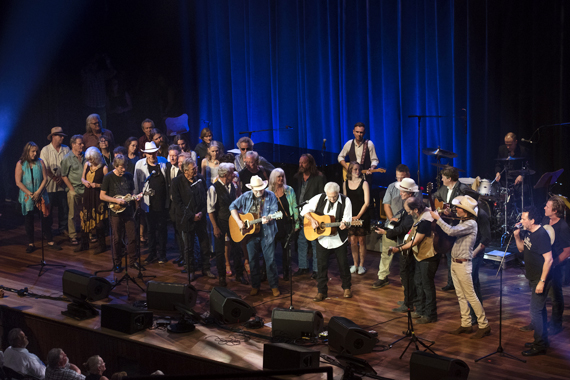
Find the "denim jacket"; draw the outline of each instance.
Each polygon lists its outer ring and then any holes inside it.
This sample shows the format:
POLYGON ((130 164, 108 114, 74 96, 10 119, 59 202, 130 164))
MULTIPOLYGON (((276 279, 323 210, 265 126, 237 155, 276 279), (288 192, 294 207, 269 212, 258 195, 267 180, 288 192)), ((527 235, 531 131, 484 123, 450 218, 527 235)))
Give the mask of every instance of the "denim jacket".
MULTIPOLYGON (((233 201, 229 207, 230 211, 237 210, 241 213, 249 213, 249 211, 253 205, 255 196, 254 197, 253 191, 248 191, 233 201)), ((264 195, 265 199, 261 213, 261 216, 266 216, 278 212, 278 204, 277 199, 273 192, 265 189, 264 195)), ((262 246, 266 246, 272 244, 277 233, 277 225, 274 219, 269 222, 269 223, 261 225, 262 242, 262 246)))

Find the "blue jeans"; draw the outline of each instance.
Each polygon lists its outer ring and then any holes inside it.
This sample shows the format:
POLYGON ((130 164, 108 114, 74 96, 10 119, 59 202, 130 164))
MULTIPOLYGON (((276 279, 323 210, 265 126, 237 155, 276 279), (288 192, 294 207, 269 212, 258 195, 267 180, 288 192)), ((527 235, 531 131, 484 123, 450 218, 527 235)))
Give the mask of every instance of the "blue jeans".
POLYGON ((436 290, 434 281, 436 272, 438 268, 440 260, 439 254, 433 258, 424 260, 416 263, 415 268, 415 273, 414 277, 416 286, 417 298, 415 302, 416 312, 421 315, 433 319, 437 319, 436 290))
POLYGON ((550 294, 552 302, 552 309, 551 324, 553 327, 560 328, 562 324, 562 319, 564 308, 564 301, 562 288, 562 284, 563 272, 565 268, 565 263, 558 265, 551 270, 551 275, 552 279, 551 284, 551 290, 550 294))
POLYGON ((304 231, 302 227, 299 232, 297 248, 298 254, 298 265, 299 269, 310 269, 309 263, 307 258, 308 252, 308 244, 312 244, 313 258, 313 271, 318 271, 317 260, 317 240, 310 242, 305 238, 304 231))
POLYGON ((50 214, 48 217, 48 222, 51 229, 53 222, 53 209, 55 205, 58 209, 58 229, 61 234, 68 229, 68 213, 69 211, 67 201, 67 195, 65 191, 54 192, 48 193, 49 200, 50 204, 50 214))
POLYGON ((275 242, 273 241, 262 251, 262 242, 263 238, 260 234, 256 234, 251 238, 247 244, 247 248, 251 275, 251 280, 252 288, 260 289, 261 277, 259 263, 261 253, 265 259, 268 281, 271 289, 278 288, 278 278, 277 267, 274 259, 275 253, 275 242))
POLYGON ((530 310, 531 322, 534 327, 534 340, 533 345, 540 349, 546 348, 548 341, 547 316, 546 307, 546 302, 551 284, 550 280, 545 283, 543 292, 540 294, 536 294, 536 288, 539 281, 529 281, 531 291, 530 310))

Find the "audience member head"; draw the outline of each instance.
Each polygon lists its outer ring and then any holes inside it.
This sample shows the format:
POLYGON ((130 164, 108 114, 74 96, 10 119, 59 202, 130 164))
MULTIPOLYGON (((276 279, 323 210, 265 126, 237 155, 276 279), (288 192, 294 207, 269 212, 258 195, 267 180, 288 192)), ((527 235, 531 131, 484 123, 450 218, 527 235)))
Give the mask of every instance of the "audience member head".
POLYGON ((128 153, 126 148, 122 146, 117 146, 113 151, 113 156, 115 157, 120 154, 126 157, 128 157, 128 153))
POLYGON ((65 367, 69 362, 68 358, 64 351, 60 348, 52 348, 48 353, 46 363, 49 368, 56 369, 65 367))
POLYGON ((127 150, 128 155, 133 155, 138 158, 139 154, 138 140, 136 137, 130 136, 125 142, 124 146, 127 150))
POLYGON ((102 120, 98 114, 90 114, 86 119, 86 132, 89 133, 96 133, 100 132, 103 128, 102 120))
POLYGON ((209 161, 218 160, 221 154, 221 151, 219 143, 215 141, 212 141, 209 146, 207 152, 207 157, 209 161))
POLYGON ((155 130, 155 125, 153 121, 152 120, 147 118, 148 119, 143 120, 141 124, 141 127, 145 135, 148 139, 152 139, 152 136, 151 132, 154 128, 155 130))
POLYGON ((122 380, 123 378, 128 376, 127 372, 123 371, 119 372, 114 373, 111 377, 110 380, 122 380))
POLYGON ((79 134, 75 135, 73 135, 70 140, 71 148, 72 152, 73 150, 76 154, 82 151, 84 146, 83 140, 83 136, 79 134))
POLYGON ((242 156, 244 156, 246 152, 254 150, 253 149, 253 141, 248 137, 243 136, 245 137, 240 138, 237 143, 236 145, 239 149, 242 156))
POLYGON ((26 348, 29 342, 27 337, 23 331, 19 328, 13 328, 8 334, 8 341, 9 345, 13 348, 26 348))
POLYGON ((109 153, 113 151, 114 147, 112 143, 106 136, 102 135, 99 139, 99 147, 102 153, 105 152, 105 153, 109 152, 109 153))
POLYGON ((204 143, 208 145, 212 142, 213 136, 212 132, 211 132, 210 128, 206 127, 202 129, 200 134, 200 138, 204 143))
POLYGON ((96 147, 91 147, 86 150, 85 155, 85 159, 94 167, 98 167, 103 161, 103 159, 101 151, 96 147))
POLYGON ((271 173, 269 179, 269 190, 273 192, 279 187, 286 185, 286 181, 285 172, 280 168, 275 168, 271 173))
POLYGON ((98 355, 94 355, 89 358, 83 365, 87 371, 91 374, 100 375, 102 375, 105 370, 106 370, 105 363, 102 358, 98 355))
POLYGON ((175 136, 173 140, 174 144, 178 145, 181 151, 188 152, 190 151, 190 144, 187 138, 184 134, 179 134, 175 136))
POLYGON ((20 162, 22 163, 27 162, 31 164, 39 159, 39 151, 38 147, 34 142, 30 141, 31 142, 26 143, 25 148, 24 146, 23 152, 20 158, 20 162))
POLYGON ((169 146, 168 151, 168 159, 172 166, 178 167, 178 158, 181 152, 181 149, 179 145, 173 144, 169 146))

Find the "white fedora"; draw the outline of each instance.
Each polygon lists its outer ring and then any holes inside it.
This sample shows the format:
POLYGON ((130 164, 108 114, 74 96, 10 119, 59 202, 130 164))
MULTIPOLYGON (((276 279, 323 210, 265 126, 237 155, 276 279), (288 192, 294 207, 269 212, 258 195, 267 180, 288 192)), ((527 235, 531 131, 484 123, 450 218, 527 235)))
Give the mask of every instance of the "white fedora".
POLYGON ((419 191, 419 189, 414 180, 410 178, 403 178, 401 182, 397 182, 395 185, 396 188, 403 191, 408 192, 415 192, 419 191))
POLYGON ((263 181, 259 176, 255 175, 251 179, 249 184, 246 184, 246 187, 252 190, 262 190, 266 188, 268 183, 268 181, 267 180, 263 181))
POLYGON ((160 149, 158 148, 157 148, 155 143, 152 141, 150 142, 146 142, 145 145, 145 149, 141 151, 145 153, 153 153, 158 151, 160 149))

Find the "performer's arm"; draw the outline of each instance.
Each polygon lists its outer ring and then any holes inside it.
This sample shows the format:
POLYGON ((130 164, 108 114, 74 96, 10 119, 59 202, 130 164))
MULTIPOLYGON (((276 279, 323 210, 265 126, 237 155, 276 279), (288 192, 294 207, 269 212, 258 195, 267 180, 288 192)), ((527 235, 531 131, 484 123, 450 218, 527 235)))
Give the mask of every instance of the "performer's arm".
POLYGON ((378 166, 379 162, 377 155, 375 151, 375 147, 373 143, 369 139, 368 144, 370 157, 371 161, 371 165, 370 169, 374 169, 378 166))
POLYGON ((519 251, 520 252, 522 253, 524 250, 524 244, 520 236, 520 229, 518 229, 514 231, 514 235, 516 244, 519 251))
POLYGON ((536 287, 536 291, 535 289, 536 294, 540 294, 542 293, 544 289, 544 285, 553 262, 552 256, 552 252, 550 251, 544 254, 543 253, 544 262, 541 275, 540 280, 536 287))
POLYGON ((338 156, 338 161, 347 171, 348 169, 348 165, 345 160, 345 159, 348 154, 350 143, 352 141, 350 141, 346 143, 341 151, 338 156))

